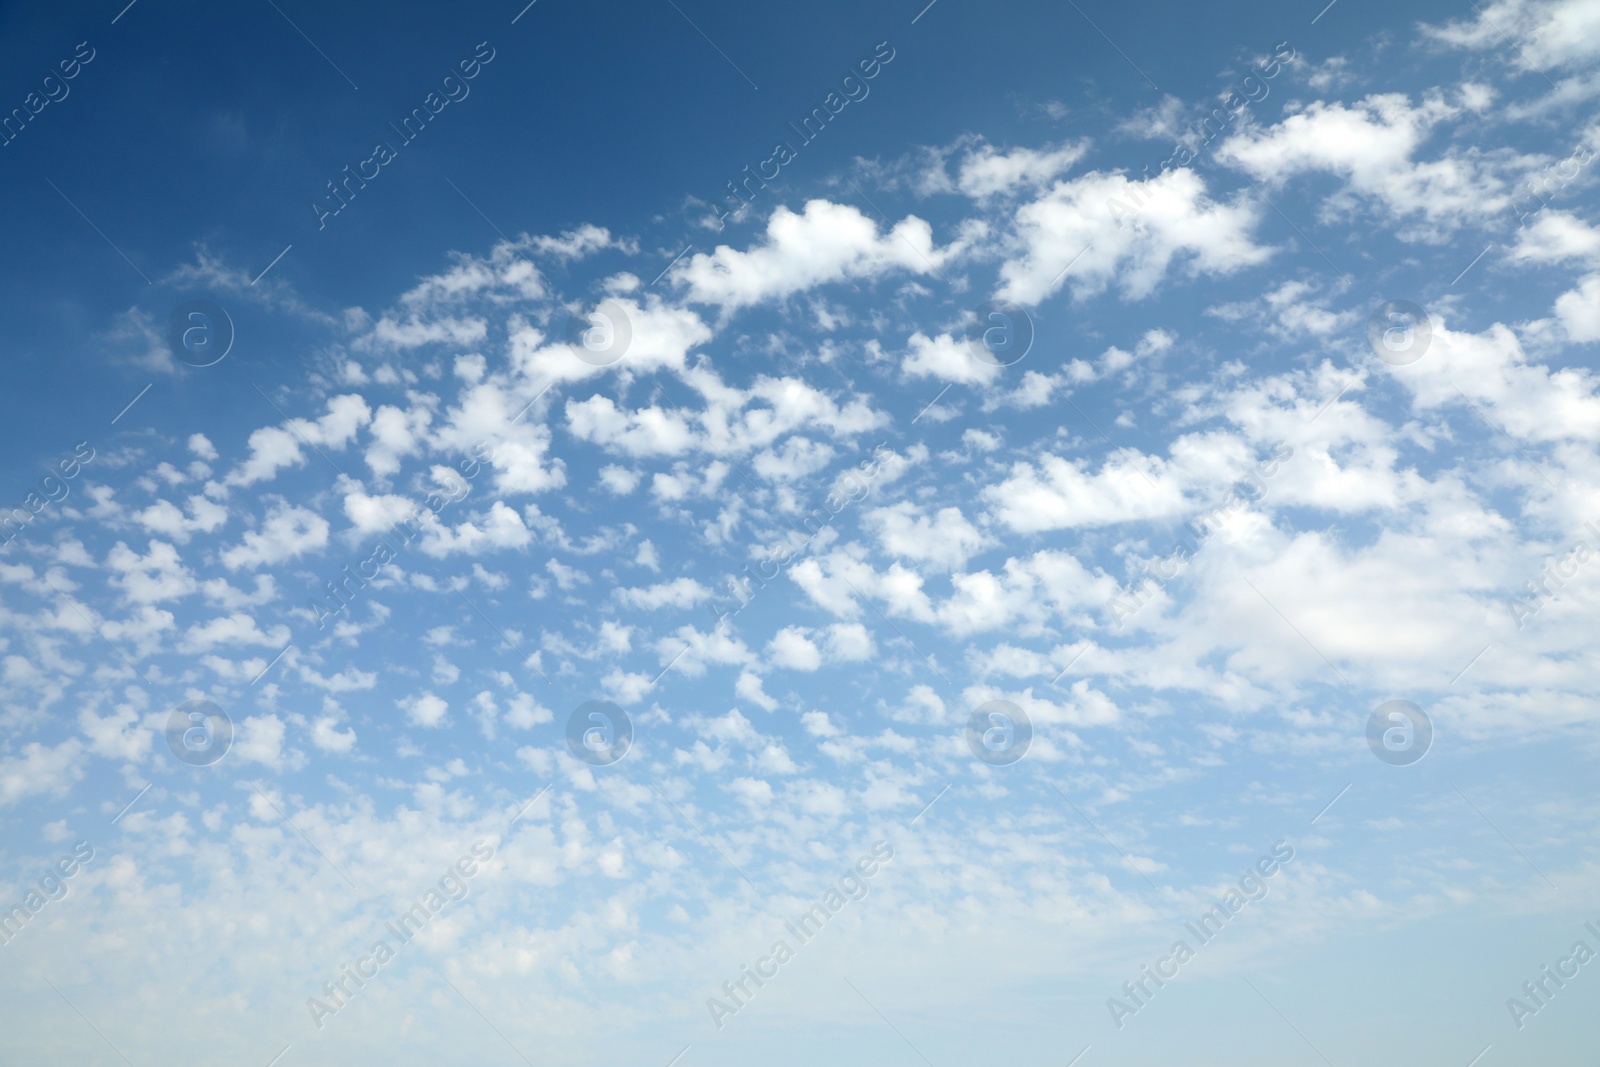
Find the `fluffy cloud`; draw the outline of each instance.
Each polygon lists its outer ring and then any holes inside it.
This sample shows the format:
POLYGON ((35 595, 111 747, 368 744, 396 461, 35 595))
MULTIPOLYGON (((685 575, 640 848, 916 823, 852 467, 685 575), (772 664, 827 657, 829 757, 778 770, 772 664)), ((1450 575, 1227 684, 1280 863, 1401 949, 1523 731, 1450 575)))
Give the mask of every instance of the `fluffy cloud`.
POLYGON ((1463 112, 1436 93, 1415 104, 1404 94, 1387 93, 1370 96, 1352 106, 1318 101, 1272 126, 1246 126, 1218 147, 1217 160, 1243 170, 1258 181, 1277 185, 1300 174, 1331 174, 1345 182, 1341 193, 1327 200, 1322 213, 1330 220, 1353 214, 1363 200, 1379 204, 1391 218, 1405 220, 1421 217, 1400 231, 1403 238, 1439 240, 1467 220, 1481 220, 1505 212, 1510 204, 1508 183, 1473 150, 1443 149, 1432 159, 1418 158, 1434 128, 1463 112))
POLYGON ((446 717, 449 706, 445 700, 430 692, 425 692, 401 701, 399 705, 406 713, 408 722, 413 725, 425 728, 434 728, 442 725, 446 717))
MULTIPOLYGON (((1600 8, 1590 0, 1498 0, 1475 8, 1475 17, 1438 26, 1424 24, 1421 29, 1436 40, 1457 47, 1484 51, 1505 49, 1508 33, 1517 43, 1517 53, 1535 68, 1570 68, 1590 65, 1600 54, 1600 8)), ((1517 62, 1509 55, 1506 62, 1517 62)))
POLYGON ((268 514, 258 530, 245 533, 240 543, 222 551, 220 557, 225 566, 232 570, 280 563, 327 546, 330 525, 323 517, 312 510, 280 501, 268 514))
POLYGON ((685 259, 668 275, 693 302, 714 305, 729 311, 772 300, 779 300, 824 284, 856 279, 870 281, 898 271, 919 275, 935 273, 956 251, 935 247, 930 224, 911 215, 880 235, 877 225, 857 208, 818 199, 807 202, 799 215, 779 205, 768 220, 765 243, 743 252, 723 244, 711 253, 698 253, 685 259))
POLYGON ((1201 177, 1186 168, 1143 181, 1130 181, 1126 176, 1096 171, 1057 184, 1016 212, 1013 237, 1019 252, 1002 266, 999 296, 1026 305, 1037 305, 1068 283, 1077 298, 1089 297, 1115 284, 1127 300, 1149 297, 1172 270, 1181 267, 1188 276, 1225 275, 1268 261, 1273 250, 1256 244, 1252 237, 1259 211, 1243 195, 1226 204, 1211 198, 1201 177))

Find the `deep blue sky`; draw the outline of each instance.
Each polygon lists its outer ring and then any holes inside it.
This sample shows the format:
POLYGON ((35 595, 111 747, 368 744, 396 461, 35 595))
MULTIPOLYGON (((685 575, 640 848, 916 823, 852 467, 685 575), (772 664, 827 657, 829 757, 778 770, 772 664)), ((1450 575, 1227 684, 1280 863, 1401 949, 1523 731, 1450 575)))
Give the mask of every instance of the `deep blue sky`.
MULTIPOLYGON (((514 4, 278 5, 360 88, 357 92, 266 2, 219 6, 141 0, 111 26, 116 5, 9 5, 0 18, 0 65, 10 108, 83 39, 97 50, 63 102, 51 104, 0 157, 7 212, 2 304, 7 323, 0 392, 6 440, 23 449, 64 416, 91 422, 142 386, 138 374, 109 371, 94 335, 108 328, 107 312, 138 306, 162 321, 179 298, 145 283, 45 181, 53 182, 147 275, 155 279, 193 257, 197 244, 255 273, 291 242, 295 249, 275 268, 319 309, 370 306, 403 289, 447 249, 485 247, 497 237, 445 181, 453 180, 504 233, 556 233, 588 220, 627 219, 652 254, 687 232, 685 197, 715 198, 746 163, 753 165, 880 40, 897 50, 864 107, 852 107, 783 174, 792 200, 856 157, 896 156, 908 144, 944 144, 969 131, 1002 129, 1015 142, 1070 139, 1160 97, 1070 4, 938 2, 913 26, 908 4, 838 2, 787 6, 706 2, 678 6, 761 87, 755 91, 670 4, 538 2, 513 26, 514 4), (341 168, 370 154, 371 145, 484 39, 498 52, 460 106, 453 105, 364 192, 363 202, 318 233, 308 203, 341 168), (50 375, 70 384, 49 414, 27 400, 22 384, 50 375), (1071 112, 1058 121, 1041 112, 1044 101, 1062 102, 1071 112)), ((1082 10, 1166 92, 1190 100, 1216 90, 1229 60, 1286 39, 1329 55, 1449 8, 1381 9, 1347 0, 1310 29, 1298 8, 1264 4, 1085 5, 1082 10)), ((292 364, 294 343, 263 324, 244 322, 238 352, 255 360, 292 364)), ((1130 167, 1160 160, 1145 145, 1126 145, 1130 167)), ((669 258, 645 256, 636 269, 653 274, 669 258)))

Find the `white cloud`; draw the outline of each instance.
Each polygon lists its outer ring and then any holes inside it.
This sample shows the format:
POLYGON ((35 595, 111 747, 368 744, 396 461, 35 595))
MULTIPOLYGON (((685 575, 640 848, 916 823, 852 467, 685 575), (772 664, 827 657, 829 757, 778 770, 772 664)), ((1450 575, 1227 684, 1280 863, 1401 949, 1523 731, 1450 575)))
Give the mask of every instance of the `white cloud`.
POLYGON ((195 533, 213 533, 227 522, 228 508, 201 495, 192 495, 186 500, 187 515, 178 506, 167 500, 161 500, 140 511, 132 513, 132 519, 151 532, 167 537, 180 544, 187 543, 195 533))
POLYGON ((532 243, 535 250, 542 255, 548 255, 564 260, 580 259, 607 249, 615 249, 632 254, 638 251, 636 243, 612 237, 607 228, 586 224, 565 232, 558 237, 542 236, 535 238, 532 243))
POLYGON ((821 666, 822 660, 821 652, 801 628, 785 627, 777 632, 769 643, 767 650, 773 663, 780 667, 803 671, 815 671, 821 666))
POLYGON ((1510 252, 1512 260, 1542 264, 1574 261, 1592 264, 1600 263, 1600 231, 1571 213, 1557 210, 1542 210, 1531 223, 1518 228, 1517 243, 1510 252))
POLYGON ((353 729, 339 730, 340 720, 333 716, 324 716, 317 719, 312 726, 311 739, 319 750, 342 754, 350 752, 356 743, 357 736, 353 729))
MULTIPOLYGON (((1498 322, 1481 333, 1451 331, 1442 319, 1434 319, 1430 346, 1424 357, 1397 376, 1413 396, 1417 407, 1424 410, 1463 404, 1463 397, 1485 407, 1495 426, 1524 441, 1600 440, 1600 382, 1590 370, 1573 367, 1556 370, 1529 360, 1513 330, 1498 322)), ((1586 281, 1573 300, 1557 309, 1569 327, 1583 333, 1597 314, 1594 301, 1600 294, 1600 284, 1586 281)))
POLYGON ((1096 171, 1058 184, 1017 211, 1014 226, 1019 253, 1002 265, 1000 297, 1035 306, 1067 284, 1078 299, 1099 293, 1114 283, 1129 300, 1148 297, 1180 262, 1188 276, 1225 275, 1265 262, 1273 252, 1251 240, 1259 210, 1243 196, 1228 204, 1211 199, 1201 178, 1189 169, 1178 169, 1145 181, 1131 181, 1123 175, 1096 171))
POLYGON ((275 478, 282 468, 302 465, 307 460, 301 450, 301 444, 338 451, 349 444, 360 429, 371 421, 371 410, 359 394, 345 394, 328 399, 326 415, 315 421, 292 417, 280 427, 263 427, 252 432, 248 441, 252 454, 224 479, 227 487, 246 487, 275 478))
POLYGON ((640 472, 612 464, 603 466, 599 473, 600 482, 609 492, 620 496, 632 493, 637 487, 641 479, 640 472))
POLYGON ((684 577, 647 587, 619 589, 617 596, 631 606, 646 610, 657 610, 664 607, 683 609, 691 607, 706 600, 711 596, 712 592, 693 579, 684 577))
POLYGON ((120 588, 128 601, 141 604, 158 603, 190 595, 199 588, 193 574, 183 563, 176 548, 169 543, 151 540, 146 555, 141 556, 119 541, 108 554, 105 565, 114 572, 111 582, 120 588))
POLYGON ((312 510, 279 501, 268 514, 258 530, 245 533, 240 543, 222 551, 219 558, 230 569, 251 568, 283 562, 324 547, 328 544, 329 523, 312 510))
POLYGON ((20 755, 0 759, 0 807, 7 807, 27 797, 43 794, 63 795, 83 774, 81 743, 75 739, 68 739, 53 747, 47 747, 37 742, 30 742, 21 746, 20 755))
POLYGON ((1099 526, 1133 521, 1176 517, 1188 507, 1182 482, 1163 469, 1165 465, 1158 459, 1124 451, 1107 458, 1098 471, 1091 472, 1088 463, 1046 453, 1035 463, 1016 463, 1005 480, 983 491, 997 519, 1016 531, 1028 533, 1067 528, 1099 526))
POLYGON ((1600 54, 1600 7, 1591 0, 1499 0, 1474 8, 1475 17, 1442 25, 1421 24, 1421 32, 1439 41, 1462 49, 1506 51, 1508 34, 1516 43, 1515 50, 1506 56, 1507 64, 1528 63, 1536 69, 1574 67, 1591 64, 1600 54))
POLYGON ((1582 278, 1576 287, 1560 295, 1555 302, 1554 311, 1570 339, 1582 343, 1600 341, 1600 274, 1591 274, 1582 278))
POLYGON ((977 358, 966 338, 942 333, 932 338, 917 330, 907 341, 909 350, 901 362, 902 373, 909 377, 930 377, 961 384, 986 385, 999 378, 1001 369, 997 364, 977 358))
POLYGON ((447 702, 430 691, 399 701, 397 705, 407 712, 407 721, 413 725, 428 728, 438 727, 444 722, 449 706, 447 702))
POLYGON ((283 648, 289 641, 291 635, 287 626, 277 625, 264 632, 253 617, 241 612, 230 615, 217 617, 189 628, 179 646, 179 650, 187 654, 209 651, 221 645, 251 645, 283 648))
POLYGON ((942 507, 931 520, 922 509, 909 502, 901 503, 872 510, 864 516, 864 524, 875 532, 880 546, 887 555, 953 570, 964 567, 968 559, 988 543, 988 539, 966 519, 958 507, 942 507))
POLYGON ((1037 150, 1021 147, 1003 153, 987 144, 981 145, 968 153, 960 162, 956 183, 961 192, 975 198, 1012 194, 1022 189, 1040 187, 1067 170, 1087 153, 1087 144, 1081 142, 1053 149, 1037 150))
POLYGON ((829 626, 825 633, 825 649, 830 662, 862 662, 870 660, 877 654, 877 648, 871 634, 864 625, 857 623, 841 623, 829 626))
POLYGON ((723 244, 711 253, 697 253, 680 262, 668 275, 674 283, 685 287, 688 300, 732 310, 790 296, 821 285, 848 280, 871 280, 902 270, 916 275, 933 273, 956 252, 954 248, 936 249, 929 223, 910 215, 881 236, 875 223, 855 207, 814 198, 797 214, 780 204, 768 219, 765 243, 743 252, 723 244))
POLYGON ((204 434, 197 433, 190 435, 187 441, 188 450, 203 460, 216 460, 219 455, 213 444, 204 434))
POLYGON ((1461 115, 1461 109, 1434 93, 1415 106, 1404 93, 1375 94, 1352 106, 1317 101, 1271 127, 1243 126, 1217 149, 1218 161, 1242 169, 1260 182, 1278 185, 1299 174, 1331 173, 1344 181, 1343 191, 1325 200, 1322 214, 1329 222, 1354 214, 1363 200, 1378 203, 1390 218, 1410 221, 1397 232, 1404 239, 1440 241, 1466 220, 1483 220, 1506 211, 1510 203, 1506 181, 1474 151, 1443 148, 1433 159, 1418 159, 1425 143, 1438 124, 1461 115))
POLYGON ((280 769, 286 764, 283 749, 287 726, 276 714, 268 714, 247 717, 238 725, 229 756, 245 762, 256 762, 274 769, 280 769))

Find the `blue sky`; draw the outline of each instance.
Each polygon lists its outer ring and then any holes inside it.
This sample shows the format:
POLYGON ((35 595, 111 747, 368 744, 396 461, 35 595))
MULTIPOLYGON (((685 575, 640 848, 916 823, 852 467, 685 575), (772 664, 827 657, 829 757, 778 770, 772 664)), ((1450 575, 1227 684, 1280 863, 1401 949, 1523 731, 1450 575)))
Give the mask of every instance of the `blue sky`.
POLYGON ((143 1, 0 13, 0 180, 8 194, 0 538, 0 1013, 10 1060, 239 1063, 883 1064, 1588 1063, 1600 988, 1593 634, 1600 536, 1600 204, 1594 192, 1600 3, 1578 0, 1423 6, 823 4, 789 11, 709 2, 319 8, 273 0, 231 9, 143 1))

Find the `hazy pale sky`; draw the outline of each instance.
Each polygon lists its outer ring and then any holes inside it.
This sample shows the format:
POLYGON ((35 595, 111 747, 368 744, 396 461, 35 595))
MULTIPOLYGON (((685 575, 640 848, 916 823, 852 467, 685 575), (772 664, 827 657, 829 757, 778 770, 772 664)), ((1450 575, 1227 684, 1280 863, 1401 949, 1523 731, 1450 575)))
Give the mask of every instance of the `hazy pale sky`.
POLYGON ((1596 778, 1600 540, 1599 0, 1495 0, 1478 4, 822 3, 788 8, 711 0, 355 5, 117 1, 0 10, 0 187, 4 192, 0 444, 0 1061, 86 1065, 893 1065, 1482 1067, 1591 1064, 1600 991, 1596 778))

